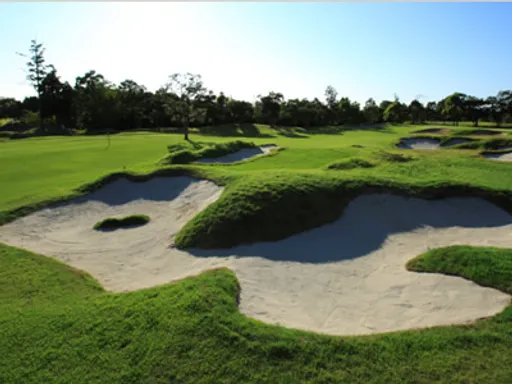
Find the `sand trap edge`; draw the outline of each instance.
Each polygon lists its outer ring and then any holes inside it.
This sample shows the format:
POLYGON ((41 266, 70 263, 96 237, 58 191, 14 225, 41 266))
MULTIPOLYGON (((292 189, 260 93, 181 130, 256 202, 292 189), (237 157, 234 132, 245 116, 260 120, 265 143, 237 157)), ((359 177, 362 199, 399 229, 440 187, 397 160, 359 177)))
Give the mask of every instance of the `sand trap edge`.
POLYGON ((144 182, 154 178, 175 177, 183 176, 210 181, 220 186, 224 186, 225 184, 215 179, 206 177, 199 169, 185 168, 178 166, 171 168, 163 168, 147 173, 139 174, 127 172, 115 172, 100 177, 92 182, 86 183, 72 190, 70 194, 63 196, 48 199, 2 212, 0 214, 0 226, 13 221, 20 217, 24 216, 45 208, 52 208, 69 202, 74 199, 84 196, 95 191, 108 184, 120 179, 124 178, 132 182, 144 182))

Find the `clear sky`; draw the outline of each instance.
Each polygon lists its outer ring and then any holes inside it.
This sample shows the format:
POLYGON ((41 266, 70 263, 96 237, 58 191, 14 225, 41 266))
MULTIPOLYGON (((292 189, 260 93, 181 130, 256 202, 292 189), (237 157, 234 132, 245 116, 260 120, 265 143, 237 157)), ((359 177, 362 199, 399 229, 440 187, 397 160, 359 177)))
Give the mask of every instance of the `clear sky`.
POLYGON ((206 86, 216 92, 251 101, 259 94, 275 91, 283 93, 286 98, 323 98, 325 87, 330 84, 336 88, 340 96, 347 96, 362 103, 371 96, 377 100, 392 99, 395 92, 405 103, 422 94, 421 101, 437 100, 455 91, 484 97, 512 87, 512 3, 170 3, 90 3, 55 2, 51 3, 0 3, 0 45, 1 51, 0 96, 21 98, 34 93, 25 79, 23 58, 16 55, 16 51, 27 52, 31 39, 36 38, 45 44, 47 62, 55 65, 62 79, 74 84, 74 78, 93 68, 115 84, 130 78, 154 91, 174 72, 190 72, 202 74, 206 86))

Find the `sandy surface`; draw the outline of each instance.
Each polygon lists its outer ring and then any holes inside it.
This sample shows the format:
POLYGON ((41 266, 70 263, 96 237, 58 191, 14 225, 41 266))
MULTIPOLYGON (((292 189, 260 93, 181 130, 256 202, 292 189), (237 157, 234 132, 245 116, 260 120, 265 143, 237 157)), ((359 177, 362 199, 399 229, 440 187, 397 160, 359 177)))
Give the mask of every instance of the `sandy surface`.
POLYGON ((202 163, 231 163, 235 162, 270 153, 273 148, 277 148, 277 145, 264 145, 259 147, 253 148, 245 148, 241 150, 231 154, 224 156, 216 158, 207 158, 199 159, 195 162, 202 163))
POLYGON ((108 185, 88 196, 57 208, 45 209, 19 219, 0 228, 0 241, 54 257, 89 272, 111 291, 134 290, 161 284, 219 266, 226 266, 234 270, 241 284, 240 310, 247 315, 268 323, 332 334, 366 334, 446 324, 462 323, 498 313, 510 302, 510 296, 493 289, 481 287, 462 278, 431 274, 422 274, 405 271, 404 264, 410 259, 430 248, 459 244, 512 247, 512 216, 481 199, 463 198, 429 201, 383 194, 361 196, 350 203, 342 217, 333 223, 278 241, 213 251, 191 250, 184 252, 169 247, 173 235, 196 213, 220 196, 221 189, 210 182, 181 177, 155 179, 141 184, 120 180, 108 185), (148 214, 152 220, 145 226, 108 232, 93 231, 92 226, 99 220, 113 216, 123 216, 137 213, 148 214))
POLYGON ((483 155, 485 157, 489 159, 499 161, 512 162, 512 150, 511 152, 505 153, 487 153, 483 155))
POLYGON ((440 140, 434 139, 423 139, 401 139, 399 144, 397 146, 402 149, 430 150, 435 150, 439 149, 443 147, 448 147, 472 141, 467 139, 461 138, 454 138, 447 141, 442 145, 440 144, 440 140))
POLYGON ((409 149, 430 150, 435 150, 440 149, 440 141, 435 139, 402 139, 397 146, 402 149, 409 149))

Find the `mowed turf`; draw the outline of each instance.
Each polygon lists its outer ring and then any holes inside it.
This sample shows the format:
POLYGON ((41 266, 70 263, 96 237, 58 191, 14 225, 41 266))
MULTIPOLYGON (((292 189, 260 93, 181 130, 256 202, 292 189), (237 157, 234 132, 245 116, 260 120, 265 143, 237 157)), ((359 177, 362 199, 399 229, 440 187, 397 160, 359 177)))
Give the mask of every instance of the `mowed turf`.
MULTIPOLYGON (((87 275, 46 257, 0 245, 0 382, 5 383, 333 383, 509 383, 512 376, 512 306, 492 319, 480 321, 473 325, 436 328, 363 337, 331 337, 266 325, 243 316, 237 309, 238 284, 233 273, 224 269, 210 271, 177 283, 131 293, 115 294, 106 293, 87 275)), ((493 249, 483 264, 478 257, 481 248, 464 251, 471 256, 455 272, 463 276, 484 276, 488 269, 504 268, 498 279, 485 280, 485 284, 506 290, 511 280, 512 251, 493 249)), ((449 263, 429 259, 426 265, 434 271, 454 273, 449 263)), ((452 250, 448 249, 443 254, 449 258, 452 250)))
MULTIPOLYGON (((1 143, 0 158, 0 180, 2 184, 0 191, 0 212, 43 201, 69 195, 74 189, 110 173, 123 171, 143 173, 150 172, 162 166, 157 163, 167 155, 167 146, 183 142, 182 134, 126 133, 111 136, 110 146, 106 136, 49 137, 5 141, 1 143)), ((276 144, 286 149, 277 155, 261 158, 256 161, 247 161, 235 166, 195 166, 207 171, 213 178, 229 173, 232 177, 243 177, 249 172, 262 173, 283 170, 302 172, 323 171, 330 163, 352 157, 368 157, 381 150, 396 151, 395 144, 400 138, 419 128, 415 126, 388 127, 380 130, 354 130, 331 134, 303 135, 299 138, 287 137, 265 126, 258 126, 263 137, 235 138, 257 144, 276 144)), ((352 169, 349 177, 375 177, 405 180, 442 181, 454 181, 472 183, 499 189, 512 187, 512 179, 506 176, 510 170, 510 165, 477 158, 477 152, 469 150, 457 151, 445 150, 419 154, 420 161, 407 164, 386 164, 376 169, 352 169)), ((203 136, 192 133, 191 140, 223 143, 236 140, 232 137, 203 136)))
MULTIPOLYGON (((136 292, 120 294, 107 293, 88 275, 49 258, 0 244, 0 383, 284 383, 430 383, 435 382, 512 383, 512 306, 495 317, 466 326, 445 327, 361 337, 332 337, 267 325, 243 316, 237 309, 238 285, 235 274, 225 269, 212 271, 175 283, 136 292)), ((190 135, 193 142, 224 142, 242 140, 263 144, 277 144, 285 149, 273 155, 232 165, 185 165, 228 184, 223 197, 191 222, 182 238, 193 243, 194 229, 209 221, 220 222, 229 214, 234 223, 257 224, 255 214, 264 214, 260 219, 272 219, 267 214, 273 206, 292 218, 295 207, 301 208, 296 217, 306 217, 309 209, 318 213, 316 226, 326 220, 320 213, 333 212, 331 203, 341 194, 367 184, 389 186, 411 192, 428 188, 441 189, 447 185, 466 186, 507 195, 512 188, 511 165, 479 158, 476 150, 400 151, 393 146, 400 138, 426 126, 388 127, 382 130, 359 130, 291 137, 260 126, 261 137, 242 138, 190 135)), ((108 149, 106 136, 85 136, 58 138, 39 138, 0 142, 0 212, 69 195, 77 188, 112 172, 148 173, 158 168, 158 162, 167 155, 167 146, 183 142, 182 136, 171 134, 130 133, 112 136, 108 149)), ((410 270, 458 275, 509 293, 512 279, 512 250, 449 247, 427 253, 409 263, 410 270)))

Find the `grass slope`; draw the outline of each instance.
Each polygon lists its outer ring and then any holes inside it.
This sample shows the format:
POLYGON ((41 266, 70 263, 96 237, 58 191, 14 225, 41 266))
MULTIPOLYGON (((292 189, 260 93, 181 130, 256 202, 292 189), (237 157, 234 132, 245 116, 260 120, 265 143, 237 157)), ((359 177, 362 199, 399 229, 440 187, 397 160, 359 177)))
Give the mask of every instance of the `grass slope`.
POLYGON ((171 145, 168 147, 169 155, 165 156, 160 162, 161 165, 177 164, 186 164, 204 158, 216 158, 237 152, 245 148, 254 148, 258 146, 251 142, 245 142, 240 140, 232 141, 231 142, 223 143, 187 142, 171 145))
POLYGON ((431 250, 411 260, 407 263, 407 267, 410 271, 441 273, 463 277, 473 281, 482 286, 493 287, 505 292, 512 294, 512 250, 499 248, 487 247, 453 246, 431 250))
POLYGON ((96 223, 93 227, 93 229, 98 230, 104 230, 121 228, 128 227, 145 225, 150 221, 150 217, 146 215, 132 215, 121 218, 108 218, 96 223))
MULTIPOLYGON (((332 178, 321 174, 267 173, 256 178, 243 179, 228 186, 221 198, 201 212, 185 225, 175 238, 175 243, 178 248, 228 248, 236 245, 261 241, 274 241, 333 221, 339 217, 348 203, 357 196, 366 193, 390 193, 427 198, 438 198, 452 196, 481 196, 512 213, 512 193, 508 190, 494 190, 455 183, 426 183, 412 182, 406 183, 382 179, 356 178, 352 180, 345 174, 339 177, 337 172, 332 178)), ((399 157, 397 164, 408 164, 399 157)))
MULTIPOLYGON (((53 260, 24 251, 0 245, 0 337, 0 383, 239 383, 292 383, 430 383, 435 382, 508 383, 512 377, 512 307, 494 318, 466 326, 444 327, 363 337, 331 337, 266 325, 241 315, 237 308, 238 283, 234 275, 226 269, 215 270, 172 284, 140 291, 121 294, 105 293, 89 276, 53 260)), ((490 261, 498 271, 504 264, 500 258, 504 255, 510 259, 511 251, 504 251, 482 264, 470 258, 459 272, 474 275, 490 261)), ((502 270, 502 277, 491 284, 512 280, 511 267, 502 270)), ((475 248, 473 255, 478 256, 481 250, 475 248)))

